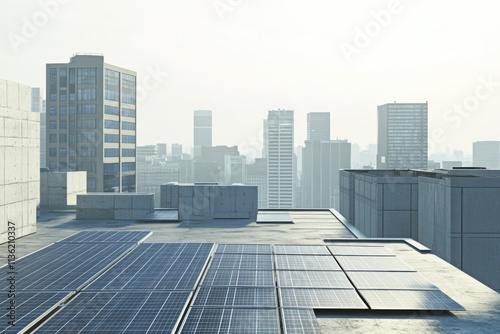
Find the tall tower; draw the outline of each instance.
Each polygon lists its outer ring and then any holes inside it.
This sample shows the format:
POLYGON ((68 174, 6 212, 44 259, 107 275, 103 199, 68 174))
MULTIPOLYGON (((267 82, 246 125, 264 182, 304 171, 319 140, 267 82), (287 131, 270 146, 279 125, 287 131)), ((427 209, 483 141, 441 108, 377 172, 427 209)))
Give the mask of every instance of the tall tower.
POLYGON ((312 141, 326 141, 330 140, 330 112, 313 112, 307 114, 307 140, 312 141))
POLYGON ((105 63, 103 55, 75 54, 68 63, 55 63, 46 65, 47 148, 47 165, 51 170, 68 171, 87 171, 87 191, 92 192, 134 192, 136 188, 136 72, 105 63))
POLYGON ((264 123, 265 127, 264 132, 266 134, 265 143, 267 163, 267 180, 268 188, 267 190, 268 208, 294 208, 295 171, 294 160, 294 114, 293 110, 273 110, 268 112, 268 118, 264 123))
POLYGON ((208 110, 195 110, 194 113, 194 159, 201 157, 201 147, 204 146, 212 147, 212 111, 208 110))
POLYGON ((383 169, 406 168, 427 168, 428 158, 428 104, 427 103, 390 103, 378 107, 378 138, 377 169, 383 169))

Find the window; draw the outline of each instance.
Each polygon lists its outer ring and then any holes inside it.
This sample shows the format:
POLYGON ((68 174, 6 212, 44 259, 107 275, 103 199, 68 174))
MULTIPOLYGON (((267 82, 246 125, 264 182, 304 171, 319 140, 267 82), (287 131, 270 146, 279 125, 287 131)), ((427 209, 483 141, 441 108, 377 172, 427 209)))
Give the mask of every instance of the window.
POLYGON ((131 104, 135 104, 136 94, 136 77, 132 75, 126 74, 122 74, 122 102, 125 103, 131 104))
POLYGON ((57 134, 50 134, 49 137, 49 143, 57 143, 57 134))
POLYGON ((67 129, 67 121, 65 120, 60 120, 59 125, 60 129, 67 129))
POLYGON ((109 120, 105 120, 105 128, 110 129, 119 129, 119 121, 109 120))
POLYGON ((74 115, 75 113, 75 107, 74 105, 70 105, 69 108, 69 113, 70 115, 74 115))
POLYGON ((123 135, 122 138, 122 143, 135 143, 136 141, 136 136, 130 135, 123 135))
POLYGON ((60 106, 59 109, 59 114, 62 115, 67 115, 67 107, 65 106, 60 106))
POLYGON ((78 119, 77 123, 77 127, 80 129, 94 129, 95 127, 95 119, 91 118, 87 118, 89 119, 78 119))
POLYGON ((67 143, 67 135, 65 134, 60 134, 59 137, 59 142, 62 143, 67 143))
POLYGON ((95 114, 96 112, 96 105, 94 104, 81 104, 79 105, 78 106, 78 114, 95 114))
POLYGON ((122 149, 122 156, 125 157, 135 157, 135 149, 122 149))
POLYGON ((57 93, 50 93, 50 95, 49 100, 52 101, 57 101, 57 93))
POLYGON ((134 109, 122 108, 122 116, 129 117, 134 117, 135 119, 135 111, 134 109))
POLYGON ((74 134, 70 134, 69 137, 69 143, 76 143, 76 135, 74 134))
POLYGON ((96 98, 97 79, 96 74, 96 68, 78 68, 77 71, 77 84, 78 82, 77 99, 80 101, 95 100, 96 98))
POLYGON ((136 123, 130 122, 122 122, 122 129, 125 130, 134 130, 136 129, 135 124, 136 123))
POLYGON ((119 173, 119 163, 105 163, 104 166, 104 173, 106 174, 119 173))
POLYGON ((57 168, 57 162, 53 161, 49 162, 49 169, 52 170, 56 170, 57 168))
POLYGON ((57 121, 49 121, 49 129, 57 129, 57 121))
POLYGON ((96 178, 87 177, 87 191, 95 191, 97 189, 96 184, 96 178))
POLYGON ((85 131, 86 132, 79 133, 78 136, 78 141, 82 143, 95 143, 96 141, 96 134, 95 132, 91 132, 85 131))
POLYGON ((79 163, 79 169, 84 171, 91 172, 96 172, 96 162, 88 161, 83 161, 79 163))
POLYGON ((122 171, 124 172, 131 171, 135 171, 136 165, 134 162, 125 162, 127 163, 122 163, 122 171))
POLYGON ((49 107, 49 114, 52 115, 57 115, 57 108, 55 107, 51 107, 53 106, 49 107))
POLYGON ((78 148, 78 156, 81 157, 96 157, 96 148, 94 147, 88 147, 84 146, 78 148))
POLYGON ((75 129, 75 121, 69 121, 69 129, 75 129))
POLYGON ((117 107, 105 105, 105 114, 108 114, 115 115, 119 116, 119 108, 117 107))
POLYGON ((117 134, 105 134, 105 142, 110 143, 118 143, 119 141, 119 135, 117 134))
POLYGON ((61 157, 65 157, 67 156, 67 152, 66 148, 60 148, 59 151, 59 156, 61 157))
POLYGON ((57 149, 55 148, 49 148, 49 156, 52 157, 57 157, 57 149))
POLYGON ((108 149, 104 149, 104 156, 107 157, 119 157, 119 149, 117 148, 106 148, 108 149))
POLYGON ((108 100, 115 101, 119 101, 119 72, 107 69, 105 69, 105 99, 108 100))

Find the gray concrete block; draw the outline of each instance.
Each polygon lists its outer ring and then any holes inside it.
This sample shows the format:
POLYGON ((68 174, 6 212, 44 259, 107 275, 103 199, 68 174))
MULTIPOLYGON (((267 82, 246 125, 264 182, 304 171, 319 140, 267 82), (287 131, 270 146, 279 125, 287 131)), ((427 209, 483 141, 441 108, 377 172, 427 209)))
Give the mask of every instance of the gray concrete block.
POLYGON ((86 208, 81 208, 77 207, 77 210, 76 219, 98 220, 110 220, 114 219, 114 209, 111 208, 107 209, 100 209, 92 208, 94 209, 86 208))
POLYGON ((251 218, 250 213, 248 212, 228 212, 224 213, 220 212, 219 213, 215 213, 214 216, 215 219, 247 219, 251 218))
POLYGON ((135 209, 140 209, 151 210, 151 208, 154 208, 154 195, 152 194, 129 194, 132 198, 132 208, 135 209))
POLYGON ((114 212, 114 219, 121 220, 128 220, 133 218, 133 211, 135 210, 129 209, 115 209, 114 212))
POLYGON ((180 185, 179 188, 179 197, 193 197, 194 195, 193 190, 194 192, 194 186, 190 185, 180 185))
POLYGON ((408 184, 385 184, 383 192, 384 210, 410 210, 411 204, 411 186, 408 184))
POLYGON ((500 207, 499 203, 500 195, 500 188, 463 188, 463 203, 462 207, 463 217, 463 233, 500 233, 500 207))
POLYGON ((411 238, 411 216, 409 211, 384 211, 384 228, 383 226, 384 233, 383 237, 390 238, 411 238))
POLYGON ((114 208, 117 209, 123 209, 132 210, 133 206, 132 205, 132 196, 131 196, 127 194, 118 194, 114 196, 114 208))

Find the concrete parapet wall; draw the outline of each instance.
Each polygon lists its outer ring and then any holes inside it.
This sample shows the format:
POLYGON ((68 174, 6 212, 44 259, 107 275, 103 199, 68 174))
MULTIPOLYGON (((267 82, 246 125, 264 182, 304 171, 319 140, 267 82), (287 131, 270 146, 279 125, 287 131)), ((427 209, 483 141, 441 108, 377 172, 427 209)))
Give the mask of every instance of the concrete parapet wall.
POLYGON ((41 207, 51 209, 65 209, 71 206, 75 206, 77 201, 76 198, 78 194, 85 194, 87 190, 86 185, 86 171, 79 171, 77 172, 44 172, 40 173, 40 189, 41 207))
POLYGON ((256 186, 233 185, 231 186, 221 186, 213 184, 185 184, 169 183, 161 186, 161 199, 160 201, 162 208, 175 208, 179 210, 179 220, 229 219, 256 219, 258 208, 258 190, 256 186))
POLYGON ((154 212, 154 194, 142 193, 90 193, 86 194, 77 194, 77 219, 92 219, 99 220, 106 219, 129 220, 133 220, 141 218, 150 213, 154 212))

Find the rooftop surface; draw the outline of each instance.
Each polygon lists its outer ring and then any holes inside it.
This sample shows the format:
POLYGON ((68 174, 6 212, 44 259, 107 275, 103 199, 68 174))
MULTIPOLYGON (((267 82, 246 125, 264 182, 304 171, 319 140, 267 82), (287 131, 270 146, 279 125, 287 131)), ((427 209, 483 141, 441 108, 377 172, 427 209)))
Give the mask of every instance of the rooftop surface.
MULTIPOLYGON (((410 311, 338 310, 315 310, 316 316, 322 333, 345 332, 361 333, 372 332, 401 332, 422 333, 427 332, 452 333, 496 333, 500 331, 500 295, 476 280, 432 254, 420 251, 403 240, 382 240, 356 239, 356 233, 350 233, 349 224, 345 225, 327 210, 302 212, 290 211, 291 223, 258 223, 251 221, 220 220, 168 223, 115 221, 75 220, 75 213, 43 213, 38 220, 37 233, 18 239, 16 243, 16 256, 19 258, 81 231, 102 230, 146 230, 154 233, 143 242, 148 243, 171 243, 175 242, 229 244, 301 244, 339 246, 384 246, 384 249, 393 254, 450 297, 464 307, 466 311, 410 311)), ((282 218, 283 212, 272 212, 263 213, 282 218)), ((7 263, 6 256, 7 252, 0 252, 3 263, 7 263)), ((259 221, 263 218, 259 211, 259 221)))

